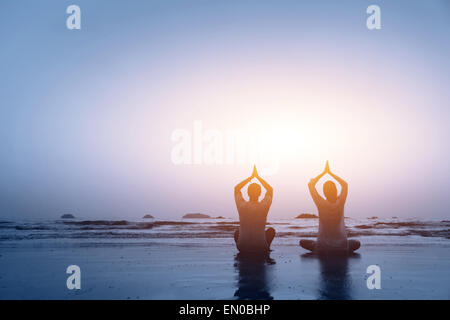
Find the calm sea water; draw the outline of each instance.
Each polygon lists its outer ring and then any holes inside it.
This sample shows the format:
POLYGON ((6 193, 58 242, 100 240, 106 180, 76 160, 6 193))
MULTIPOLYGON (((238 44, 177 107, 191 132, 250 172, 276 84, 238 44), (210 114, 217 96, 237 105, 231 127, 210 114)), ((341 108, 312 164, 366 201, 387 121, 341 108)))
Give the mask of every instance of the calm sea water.
MULTIPOLYGON (((238 226, 238 221, 230 219, 196 219, 162 220, 149 219, 138 221, 116 220, 89 220, 69 219, 67 220, 24 220, 18 221, 0 220, 0 242, 23 241, 51 241, 118 242, 122 243, 127 242, 207 242, 214 238, 216 242, 229 242, 238 226)), ((366 244, 376 245, 386 243, 411 244, 450 243, 450 220, 386 219, 358 219, 346 218, 348 237, 361 239, 366 244)), ((297 245, 299 238, 316 238, 318 226, 318 219, 280 219, 278 220, 269 220, 268 225, 276 229, 277 234, 275 244, 297 245)))

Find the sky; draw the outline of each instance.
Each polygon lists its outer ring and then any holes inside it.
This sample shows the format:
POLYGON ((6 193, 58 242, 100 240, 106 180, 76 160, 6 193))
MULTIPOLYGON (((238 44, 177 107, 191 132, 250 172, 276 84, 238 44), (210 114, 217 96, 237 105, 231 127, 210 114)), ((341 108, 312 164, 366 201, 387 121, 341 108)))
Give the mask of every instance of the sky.
POLYGON ((233 196, 234 186, 251 174, 252 164, 256 163, 262 176, 274 187, 274 198, 268 219, 289 218, 305 212, 317 213, 307 188, 308 181, 320 173, 328 159, 332 171, 348 182, 349 188, 345 214, 351 217, 415 217, 423 219, 441 219, 450 217, 450 153, 448 148, 450 111, 450 3, 444 0, 414 1, 357 1, 219 0, 49 1, 1 0, 0 5, 0 218, 56 218, 65 212, 84 218, 137 219, 148 213, 160 219, 174 219, 192 211, 238 218, 233 196), (367 6, 377 4, 381 10, 381 30, 369 30, 366 26, 367 6), (73 3, 81 7, 81 30, 68 30, 66 8, 73 3))

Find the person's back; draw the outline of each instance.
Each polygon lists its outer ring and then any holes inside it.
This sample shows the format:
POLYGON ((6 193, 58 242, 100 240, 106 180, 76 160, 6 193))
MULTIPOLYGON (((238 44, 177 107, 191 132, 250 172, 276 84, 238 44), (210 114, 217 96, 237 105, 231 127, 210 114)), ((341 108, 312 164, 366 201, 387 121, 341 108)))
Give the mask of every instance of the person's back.
POLYGON ((236 245, 239 251, 250 252, 265 252, 269 251, 270 246, 276 231, 272 228, 265 230, 267 215, 271 205, 273 194, 273 189, 261 178, 258 175, 255 168, 252 176, 238 184, 235 188, 235 201, 239 215, 240 225, 239 229, 235 233, 235 237, 236 245), (263 185, 266 189, 266 193, 264 199, 260 202, 258 201, 261 193, 261 187, 255 183, 251 184, 248 188, 249 202, 243 198, 241 190, 246 184, 250 182, 253 178, 257 178, 263 185))
POLYGON ((239 215, 240 222, 238 243, 237 244, 240 251, 268 251, 268 246, 265 231, 267 215, 270 208, 272 197, 266 193, 265 197, 261 202, 255 201, 245 201, 240 191, 239 194, 235 195, 235 199, 239 215))
POLYGON ((318 209, 319 215, 319 229, 317 241, 307 240, 300 240, 300 246, 308 250, 320 252, 323 251, 337 251, 352 252, 360 247, 359 241, 355 240, 348 240, 344 219, 344 207, 348 192, 348 184, 342 179, 330 171, 329 166, 327 161, 325 169, 320 175, 310 181, 308 185, 310 193, 318 209), (340 183, 342 190, 338 197, 336 185, 332 181, 328 181, 324 184, 323 189, 326 200, 320 196, 316 189, 317 182, 327 173, 329 174, 340 183))
POLYGON ((323 199, 319 199, 317 206, 319 214, 319 228, 317 242, 318 248, 341 248, 347 250, 347 234, 344 222, 344 204, 342 200, 338 199, 334 203, 323 199))

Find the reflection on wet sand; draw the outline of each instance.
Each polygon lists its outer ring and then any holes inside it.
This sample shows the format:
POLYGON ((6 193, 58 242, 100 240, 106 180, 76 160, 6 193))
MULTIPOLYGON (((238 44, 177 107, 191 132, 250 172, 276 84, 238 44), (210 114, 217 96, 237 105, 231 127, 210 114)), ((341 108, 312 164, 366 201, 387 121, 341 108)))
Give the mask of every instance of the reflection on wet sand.
POLYGON ((320 266, 320 281, 318 291, 318 299, 339 300, 347 300, 352 299, 351 292, 351 279, 349 275, 348 265, 349 259, 360 258, 359 254, 346 255, 332 254, 326 254, 318 255, 311 253, 301 255, 301 258, 318 259, 320 266))
POLYGON ((234 265, 238 274, 238 278, 237 289, 234 295, 237 299, 268 300, 272 300, 273 298, 270 293, 271 279, 271 273, 275 260, 271 259, 269 255, 263 256, 259 255, 255 256, 238 253, 235 258, 235 263, 234 265))

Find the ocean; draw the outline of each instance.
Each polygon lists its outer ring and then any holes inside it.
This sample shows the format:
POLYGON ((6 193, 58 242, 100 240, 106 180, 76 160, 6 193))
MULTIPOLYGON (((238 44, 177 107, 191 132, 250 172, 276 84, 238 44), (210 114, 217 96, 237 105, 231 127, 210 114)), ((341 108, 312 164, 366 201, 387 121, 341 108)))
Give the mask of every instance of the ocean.
POLYGON ((450 299, 448 280, 450 276, 450 220, 388 219, 361 219, 345 218, 349 237, 362 241, 356 254, 336 259, 311 255, 297 244, 301 238, 315 239, 318 227, 318 219, 270 219, 268 225, 277 231, 268 259, 254 261, 239 254, 234 243, 233 234, 239 224, 235 219, 115 220, 58 219, 54 220, 0 220, 0 299, 450 299), (81 290, 71 290, 65 285, 68 278, 67 267, 77 265, 81 271, 81 290), (381 269, 381 290, 370 290, 367 285, 369 275, 367 270, 375 265, 381 269))
MULTIPOLYGON (((239 221, 231 219, 185 219, 171 220, 143 219, 139 221, 119 220, 99 220, 61 219, 59 220, 20 220, 14 221, 0 220, 0 242, 17 241, 54 241, 79 242, 149 242, 184 242, 188 243, 209 241, 210 238, 220 242, 232 241, 234 231, 239 227, 239 221)), ((450 242, 450 220, 427 220, 391 218, 387 219, 372 218, 362 219, 346 218, 345 221, 349 238, 357 238, 367 245, 372 245, 395 242, 400 244, 445 243, 450 242)), ((274 228, 276 232, 274 243, 289 245, 293 244, 297 245, 300 238, 315 238, 318 230, 318 219, 279 219, 268 221, 267 225, 274 228)))

